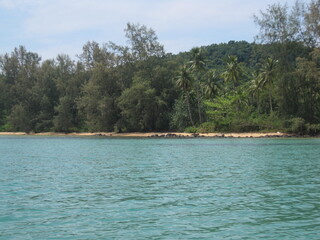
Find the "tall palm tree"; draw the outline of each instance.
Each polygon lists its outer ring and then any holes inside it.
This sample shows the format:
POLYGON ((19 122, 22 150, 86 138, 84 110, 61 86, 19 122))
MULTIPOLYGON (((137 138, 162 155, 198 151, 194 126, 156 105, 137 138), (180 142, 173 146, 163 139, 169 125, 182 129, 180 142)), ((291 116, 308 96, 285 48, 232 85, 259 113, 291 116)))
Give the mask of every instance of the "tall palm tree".
POLYGON ((193 80, 187 67, 188 66, 183 66, 181 69, 176 81, 176 86, 182 90, 185 94, 187 107, 188 111, 189 118, 192 125, 194 126, 194 122, 192 116, 190 104, 190 91, 192 90, 193 80))
POLYGON ((262 89, 259 86, 258 73, 253 73, 252 76, 251 80, 246 84, 246 90, 250 97, 251 97, 252 101, 257 103, 257 108, 258 114, 260 111, 260 94, 262 89))
POLYGON ((190 67, 191 70, 196 72, 200 72, 204 70, 205 66, 205 59, 202 52, 202 49, 197 47, 198 48, 193 48, 191 51, 192 56, 192 60, 189 62, 191 66, 190 67))
POLYGON ((207 98, 213 98, 218 92, 220 88, 219 82, 220 80, 218 74, 217 74, 215 69, 212 69, 208 71, 206 75, 206 82, 204 86, 204 93, 207 98))
POLYGON ((275 72, 278 62, 278 61, 273 59, 269 57, 262 66, 260 74, 258 76, 258 87, 262 89, 266 89, 268 90, 269 98, 270 113, 274 112, 273 111, 272 100, 272 93, 271 95, 272 88, 276 73, 276 70, 275 72))
POLYGON ((198 115, 200 124, 202 123, 201 106, 201 99, 202 95, 201 90, 201 74, 205 69, 205 59, 203 55, 202 50, 201 48, 194 48, 191 50, 192 58, 190 62, 190 70, 193 72, 195 80, 195 88, 197 101, 198 109, 198 115))
POLYGON ((228 58, 226 62, 227 65, 226 66, 225 72, 222 73, 222 76, 226 82, 230 82, 232 83, 234 88, 238 87, 239 86, 239 82, 242 74, 242 69, 237 57, 235 56, 228 56, 228 58))

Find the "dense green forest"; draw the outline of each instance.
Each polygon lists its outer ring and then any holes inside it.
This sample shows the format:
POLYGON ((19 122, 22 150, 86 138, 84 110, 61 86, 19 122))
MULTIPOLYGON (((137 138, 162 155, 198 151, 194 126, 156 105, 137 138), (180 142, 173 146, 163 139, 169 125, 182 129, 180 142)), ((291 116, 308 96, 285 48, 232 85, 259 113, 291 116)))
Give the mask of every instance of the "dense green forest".
POLYGON ((101 44, 94 42, 87 42, 75 61, 67 55, 58 55, 56 59, 42 60, 37 53, 30 52, 23 46, 17 47, 10 53, 2 54, 0 58, 0 131, 18 131, 35 132, 54 131, 58 132, 89 131, 114 131, 118 132, 139 131, 235 132, 252 131, 286 131, 312 135, 320 133, 320 0, 312 0, 309 4, 298 2, 292 7, 278 3, 254 16, 254 20, 260 31, 254 43, 230 41, 226 43, 194 48, 190 51, 175 55, 165 52, 154 31, 144 25, 128 23, 125 30, 128 46, 120 46, 112 42, 101 44))

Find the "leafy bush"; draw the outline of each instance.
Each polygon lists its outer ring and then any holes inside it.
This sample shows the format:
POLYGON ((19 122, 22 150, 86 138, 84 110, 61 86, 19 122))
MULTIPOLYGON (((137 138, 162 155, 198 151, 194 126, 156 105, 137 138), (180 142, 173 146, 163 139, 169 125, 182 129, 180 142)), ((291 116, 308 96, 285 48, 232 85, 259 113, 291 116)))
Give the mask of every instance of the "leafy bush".
POLYGON ((197 133, 198 132, 198 128, 194 127, 187 127, 184 131, 184 132, 191 133, 197 133))
POLYGON ((320 134, 320 124, 307 124, 306 127, 307 133, 312 136, 315 136, 320 134))
POLYGON ((306 133, 306 127, 305 120, 303 118, 297 117, 298 118, 293 118, 289 120, 288 120, 287 124, 288 128, 288 132, 296 133, 301 134, 306 133))
POLYGON ((5 125, 0 126, 0 132, 7 132, 8 130, 8 132, 12 131, 13 128, 11 124, 10 123, 6 123, 5 125))
POLYGON ((215 126, 215 131, 232 132, 261 132, 280 131, 284 131, 284 122, 285 120, 275 114, 268 115, 264 114, 259 114, 255 112, 242 112, 235 116, 223 118, 218 118, 214 120, 215 126))
POLYGON ((203 133, 207 133, 214 132, 216 127, 214 122, 204 122, 206 123, 202 123, 198 129, 198 132, 203 133))
POLYGON ((245 119, 239 118, 240 119, 234 118, 231 124, 231 131, 236 132, 256 132, 260 130, 260 126, 256 123, 253 121, 249 119, 245 119))

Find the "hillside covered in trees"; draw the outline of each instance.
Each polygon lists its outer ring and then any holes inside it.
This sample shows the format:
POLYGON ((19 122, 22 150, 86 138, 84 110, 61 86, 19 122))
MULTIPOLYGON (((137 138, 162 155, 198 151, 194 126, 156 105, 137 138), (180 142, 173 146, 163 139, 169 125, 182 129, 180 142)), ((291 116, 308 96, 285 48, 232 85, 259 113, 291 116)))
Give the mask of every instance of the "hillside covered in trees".
POLYGON ((288 131, 300 133, 320 134, 320 0, 313 0, 307 4, 298 3, 290 9, 287 5, 275 4, 255 16, 255 22, 260 30, 255 43, 230 41, 226 43, 194 48, 190 51, 175 55, 165 52, 163 46, 159 43, 155 32, 143 25, 128 23, 124 33, 128 41, 128 46, 120 46, 112 42, 101 44, 94 42, 87 42, 75 62, 67 55, 58 55, 56 59, 42 60, 37 53, 30 52, 23 46, 17 47, 10 53, 3 53, 0 58, 0 131, 18 131, 33 132, 114 131, 119 132, 142 131, 236 132, 253 131, 288 131))

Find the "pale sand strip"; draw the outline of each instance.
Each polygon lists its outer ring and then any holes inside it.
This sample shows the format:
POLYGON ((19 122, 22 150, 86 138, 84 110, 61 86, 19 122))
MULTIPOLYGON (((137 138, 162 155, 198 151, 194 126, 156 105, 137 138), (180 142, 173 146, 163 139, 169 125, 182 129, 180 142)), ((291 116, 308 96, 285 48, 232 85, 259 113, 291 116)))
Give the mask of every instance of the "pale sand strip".
POLYGON ((154 132, 142 133, 138 132, 130 133, 118 133, 110 132, 78 133, 67 133, 69 134, 62 133, 50 132, 36 133, 14 132, 0 132, 0 135, 20 135, 43 136, 95 136, 118 137, 137 137, 141 138, 154 137, 223 137, 246 138, 251 138, 274 137, 289 137, 293 135, 285 133, 276 132, 268 133, 204 133, 196 134, 177 132, 154 132))

